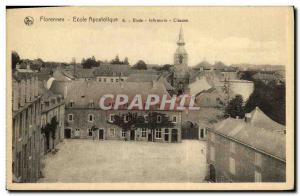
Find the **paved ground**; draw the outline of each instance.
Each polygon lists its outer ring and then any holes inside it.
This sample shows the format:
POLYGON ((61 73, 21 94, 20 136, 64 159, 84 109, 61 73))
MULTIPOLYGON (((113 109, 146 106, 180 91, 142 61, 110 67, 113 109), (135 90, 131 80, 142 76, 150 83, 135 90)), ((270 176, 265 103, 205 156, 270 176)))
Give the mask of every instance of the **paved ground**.
POLYGON ((57 154, 53 155, 47 155, 45 162, 45 167, 43 173, 45 177, 40 180, 40 182, 200 182, 204 179, 206 170, 205 146, 205 142, 194 140, 185 140, 181 143, 171 143, 173 144, 164 143, 117 141, 103 141, 81 140, 72 139, 70 140, 64 140, 64 142, 58 145, 59 150, 57 154))

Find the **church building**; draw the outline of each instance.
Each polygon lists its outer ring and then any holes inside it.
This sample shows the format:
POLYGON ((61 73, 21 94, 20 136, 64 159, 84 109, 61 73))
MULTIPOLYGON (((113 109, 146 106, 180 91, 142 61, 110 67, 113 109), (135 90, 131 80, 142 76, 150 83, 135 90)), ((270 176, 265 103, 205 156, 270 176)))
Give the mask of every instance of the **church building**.
POLYGON ((188 54, 185 49, 185 44, 182 26, 181 26, 177 43, 177 47, 176 51, 174 55, 174 67, 172 75, 172 82, 171 82, 177 94, 183 94, 186 89, 189 83, 190 73, 189 74, 188 59, 188 54))

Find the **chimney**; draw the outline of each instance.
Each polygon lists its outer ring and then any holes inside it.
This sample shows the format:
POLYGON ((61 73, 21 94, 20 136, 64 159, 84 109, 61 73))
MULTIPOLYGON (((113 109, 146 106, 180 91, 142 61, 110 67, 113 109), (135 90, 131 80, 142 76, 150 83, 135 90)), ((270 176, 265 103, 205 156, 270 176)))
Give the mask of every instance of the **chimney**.
POLYGON ((30 90, 30 86, 31 88, 30 83, 30 79, 26 79, 26 88, 25 92, 26 96, 26 103, 31 101, 30 98, 31 93, 30 90))
POLYGON ((20 106, 24 106, 25 104, 25 91, 26 85, 24 80, 21 80, 20 87, 20 106))
POLYGON ((13 98, 13 111, 14 111, 18 110, 19 102, 19 84, 18 82, 14 82, 13 85, 13 96, 12 94, 13 98))
POLYGON ((35 96, 38 96, 39 95, 38 88, 38 79, 36 76, 34 79, 34 92, 35 96))
POLYGON ((246 113, 245 116, 245 122, 250 122, 251 118, 251 113, 246 113))
POLYGON ((35 83, 34 78, 33 76, 31 79, 31 99, 33 100, 35 96, 34 87, 35 83))

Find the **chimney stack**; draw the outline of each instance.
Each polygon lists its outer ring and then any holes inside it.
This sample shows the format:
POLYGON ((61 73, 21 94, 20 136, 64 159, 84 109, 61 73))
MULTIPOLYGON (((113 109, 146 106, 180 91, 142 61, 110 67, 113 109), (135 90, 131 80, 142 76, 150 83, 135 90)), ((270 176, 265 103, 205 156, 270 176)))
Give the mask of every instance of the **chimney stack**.
POLYGON ((38 79, 36 76, 34 79, 35 83, 34 81, 34 92, 35 96, 38 96, 39 95, 38 88, 38 79))
POLYGON ((12 94, 13 98, 13 111, 14 111, 18 110, 19 104, 19 96, 20 98, 19 91, 19 84, 18 82, 14 82, 13 85, 13 96, 12 94))
POLYGON ((20 87, 20 106, 24 106, 25 104, 25 91, 26 85, 24 80, 21 80, 20 87))
POLYGON ((31 93, 30 90, 30 86, 31 88, 30 83, 30 79, 26 79, 26 88, 25 92, 26 96, 26 103, 31 101, 30 98, 31 93))
POLYGON ((34 78, 33 76, 31 79, 31 99, 33 100, 35 96, 34 87, 35 84, 34 81, 35 83, 34 78))

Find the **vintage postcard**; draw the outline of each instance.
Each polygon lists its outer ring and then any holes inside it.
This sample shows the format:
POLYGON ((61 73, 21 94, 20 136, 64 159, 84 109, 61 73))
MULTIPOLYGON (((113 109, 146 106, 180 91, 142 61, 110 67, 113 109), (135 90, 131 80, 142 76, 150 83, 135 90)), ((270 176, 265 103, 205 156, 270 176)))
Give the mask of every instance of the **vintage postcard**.
POLYGON ((294 7, 44 7, 18 8, 6 7, 7 47, 7 190, 244 190, 294 190, 294 148, 295 144, 294 131, 294 7))

